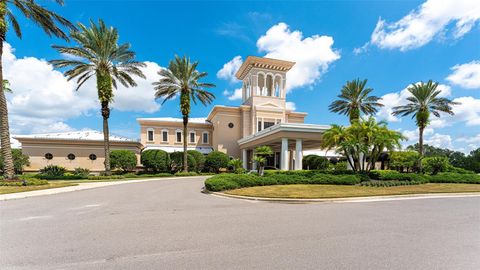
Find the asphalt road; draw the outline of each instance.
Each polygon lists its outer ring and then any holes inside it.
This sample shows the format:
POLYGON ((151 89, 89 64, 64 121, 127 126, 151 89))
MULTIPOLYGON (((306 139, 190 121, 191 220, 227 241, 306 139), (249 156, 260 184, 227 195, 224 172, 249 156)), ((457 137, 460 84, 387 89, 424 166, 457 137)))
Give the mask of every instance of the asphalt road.
POLYGON ((127 184, 66 193, 0 202, 0 269, 265 269, 480 269, 480 197, 423 199, 395 201, 303 204, 287 204, 245 201, 211 196, 201 193, 203 178, 180 179, 127 184))

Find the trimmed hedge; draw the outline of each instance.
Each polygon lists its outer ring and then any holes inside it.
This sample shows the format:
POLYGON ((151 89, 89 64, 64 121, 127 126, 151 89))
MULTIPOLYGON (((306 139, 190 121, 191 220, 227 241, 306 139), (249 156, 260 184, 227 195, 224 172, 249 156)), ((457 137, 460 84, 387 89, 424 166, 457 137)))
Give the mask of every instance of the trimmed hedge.
POLYGON ((146 171, 152 171, 156 173, 159 172, 169 172, 170 168, 170 158, 167 152, 166 152, 162 150, 147 150, 142 152, 141 157, 141 162, 143 166, 148 170, 146 171))
POLYGON ((359 184, 361 180, 359 176, 355 175, 335 175, 318 173, 308 177, 303 175, 287 174, 282 174, 278 173, 262 177, 251 174, 222 174, 211 177, 205 181, 205 186, 208 191, 220 191, 240 188, 257 186, 278 185, 301 184, 322 184, 345 185, 352 185, 359 184))
POLYGON ((229 163, 230 159, 228 155, 222 152, 218 151, 211 151, 207 156, 205 162, 205 170, 209 172, 214 172, 218 173, 222 168, 227 168, 229 163))
POLYGON ((439 174, 428 176, 428 178, 429 182, 434 183, 459 183, 476 184, 480 184, 480 175, 474 174, 468 174, 448 173, 437 173, 439 174))
POLYGON ((391 170, 373 170, 369 172, 369 177, 374 180, 391 181, 391 180, 404 181, 409 181, 428 182, 428 176, 424 175, 421 175, 413 173, 401 173, 397 171, 391 170))
POLYGON ((0 181, 0 186, 30 186, 45 185, 49 183, 47 182, 49 181, 45 180, 28 179, 23 182, 21 181, 0 181))
POLYGON ((112 150, 110 153, 110 163, 112 168, 115 169, 120 169, 124 172, 127 172, 132 171, 136 168, 137 164, 137 158, 134 152, 129 150, 112 150))
POLYGON ((200 175, 196 172, 178 172, 173 175, 175 176, 196 176, 200 175))
POLYGON ((328 159, 325 157, 320 156, 311 154, 313 155, 308 155, 304 157, 302 162, 303 164, 303 169, 318 170, 322 170, 327 169, 330 163, 328 159))
POLYGON ((377 187, 389 187, 396 186, 415 185, 424 184, 424 182, 415 181, 411 181, 399 180, 401 181, 396 180, 382 181, 374 180, 369 181, 361 182, 360 186, 377 187))
MULTIPOLYGON (((178 172, 183 170, 183 158, 184 152, 174 152, 170 154, 171 164, 171 171, 174 172, 178 172)), ((187 151, 187 160, 188 170, 191 171, 196 171, 196 161, 194 157, 190 154, 187 151)))

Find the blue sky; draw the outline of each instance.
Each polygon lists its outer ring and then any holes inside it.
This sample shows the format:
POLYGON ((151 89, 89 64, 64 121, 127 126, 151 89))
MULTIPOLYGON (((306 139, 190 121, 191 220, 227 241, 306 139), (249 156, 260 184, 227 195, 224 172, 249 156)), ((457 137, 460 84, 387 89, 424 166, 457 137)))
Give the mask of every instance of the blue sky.
MULTIPOLYGON (((200 62, 199 70, 209 72, 208 81, 218 85, 213 91, 218 97, 210 107, 197 106, 193 108, 192 117, 206 116, 214 104, 239 105, 240 101, 232 96, 240 84, 229 77, 229 68, 234 68, 249 55, 272 56, 297 62, 297 70, 287 77, 291 85, 287 99, 294 104, 296 110, 310 113, 305 122, 324 124, 336 123, 347 124, 347 117, 329 113, 328 108, 346 81, 358 78, 367 79, 376 96, 384 96, 385 108, 376 118, 388 120, 391 128, 400 130, 410 138, 406 145, 417 141, 414 121, 409 118, 400 119, 389 116, 388 109, 401 103, 406 96, 405 88, 410 84, 431 79, 440 83, 443 95, 461 102, 454 117, 444 116, 441 121, 432 119, 432 125, 426 135, 426 142, 437 146, 455 148, 466 152, 480 146, 480 14, 480 4, 473 0, 385 1, 281 1, 213 2, 117 1, 66 1, 65 7, 59 7, 48 1, 38 1, 54 9, 73 22, 87 23, 90 18, 96 20, 100 18, 119 29, 121 41, 131 43, 139 60, 148 62, 147 80, 141 82, 138 88, 119 89, 110 122, 114 134, 138 138, 139 127, 135 120, 138 117, 180 116, 177 99, 160 106, 153 99, 153 90, 150 85, 160 67, 165 67, 175 54, 186 55, 200 62), (223 69, 224 77, 216 74, 223 69)), ((11 125, 14 134, 77 130, 88 128, 101 130, 101 120, 95 100, 94 81, 75 93, 65 78, 44 61, 63 57, 51 48, 51 44, 64 44, 62 40, 48 38, 37 26, 21 19, 24 35, 21 41, 10 32, 7 40, 10 45, 4 58, 5 74, 15 92, 8 97, 11 114, 11 125)))

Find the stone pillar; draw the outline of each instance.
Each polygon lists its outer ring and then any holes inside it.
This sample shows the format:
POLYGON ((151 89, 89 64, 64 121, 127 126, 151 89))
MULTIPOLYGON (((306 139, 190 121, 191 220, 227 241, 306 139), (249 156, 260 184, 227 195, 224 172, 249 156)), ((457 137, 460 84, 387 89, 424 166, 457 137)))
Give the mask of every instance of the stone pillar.
POLYGON ((283 170, 287 170, 289 169, 289 165, 288 144, 288 138, 282 138, 281 145, 281 164, 280 169, 283 170))
POLYGON ((246 169, 247 169, 247 164, 248 166, 247 161, 248 163, 247 155, 247 151, 246 149, 242 149, 242 158, 243 168, 246 169))
POLYGON ((302 139, 296 139, 295 157, 295 170, 302 170, 302 162, 303 156, 302 143, 302 139))

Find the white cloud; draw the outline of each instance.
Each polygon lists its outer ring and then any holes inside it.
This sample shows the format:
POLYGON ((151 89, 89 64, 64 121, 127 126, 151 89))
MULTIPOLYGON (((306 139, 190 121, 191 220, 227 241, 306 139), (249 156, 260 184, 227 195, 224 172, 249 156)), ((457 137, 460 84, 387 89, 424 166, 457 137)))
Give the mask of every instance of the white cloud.
POLYGON ((304 38, 303 33, 297 30, 292 32, 286 23, 280 23, 273 26, 262 36, 257 40, 257 46, 260 52, 266 52, 265 57, 292 61, 296 62, 295 66, 287 73, 287 92, 295 88, 311 85, 317 82, 327 70, 329 65, 340 58, 340 53, 336 50, 332 48, 334 41, 331 36, 325 36, 315 35, 304 38))
POLYGON ((452 149, 453 147, 452 143, 452 139, 450 135, 436 133, 431 136, 426 138, 424 141, 424 143, 429 145, 441 148, 447 148, 452 149))
POLYGON ((286 109, 289 110, 295 111, 296 109, 296 104, 294 102, 288 101, 286 103, 286 109))
POLYGON ((241 100, 242 98, 242 88, 238 88, 233 91, 224 90, 223 94, 226 96, 227 96, 228 100, 232 101, 237 100, 241 100))
POLYGON ((470 31, 480 18, 480 6, 476 0, 428 0, 416 9, 410 12, 400 20, 395 22, 389 23, 380 18, 371 36, 370 43, 384 49, 398 49, 405 51, 423 46, 432 40, 437 37, 442 38, 450 31, 453 38, 456 39, 460 38, 470 31))
MULTIPOLYGON (((386 94, 382 96, 381 102, 384 106, 379 109, 376 116, 380 119, 384 119, 390 122, 400 122, 401 118, 398 116, 393 116, 392 113, 394 107, 404 105, 408 103, 407 98, 412 95, 408 90, 408 86, 399 92, 395 92, 386 94)), ((451 95, 451 88, 447 85, 439 84, 436 90, 440 90, 441 92, 438 97, 446 97, 451 95)), ((418 82, 415 84, 419 84, 418 82)))
POLYGON ((224 65, 217 73, 217 77, 221 79, 227 80, 233 83, 238 82, 237 77, 236 79, 235 74, 240 67, 242 65, 243 61, 241 56, 235 56, 233 59, 226 63, 224 65))
MULTIPOLYGON (((96 88, 93 80, 86 83, 79 91, 75 91, 75 81, 68 81, 63 74, 55 69, 45 60, 32 57, 17 58, 12 47, 5 42, 3 58, 4 78, 8 80, 13 93, 7 93, 11 131, 12 134, 40 133, 69 131, 73 130, 64 121, 94 112, 98 112, 99 108, 96 88)), ((147 76, 147 80, 141 79, 137 80, 139 87, 126 89, 120 86, 116 93, 115 102, 111 105, 114 109, 152 112, 159 109, 159 105, 154 104, 153 88, 150 83, 157 78, 155 70, 160 67, 154 63, 147 62, 147 66, 144 70, 147 76)))
POLYGON ((461 103, 460 105, 454 105, 453 108, 454 116, 448 118, 450 123, 464 122, 468 126, 476 126, 480 125, 480 100, 470 96, 462 97, 453 99, 453 101, 461 103))
POLYGON ((456 65, 452 67, 453 73, 449 75, 446 79, 453 84, 458 85, 464 88, 471 89, 480 88, 480 61, 472 61, 466 64, 456 65))
MULTIPOLYGON (((436 133, 433 128, 428 127, 424 131, 424 143, 432 146, 444 148, 448 148, 453 149, 452 139, 450 135, 436 133)), ((417 128, 413 130, 402 130, 402 134, 408 139, 402 143, 405 146, 412 145, 418 142, 419 136, 417 128)))

